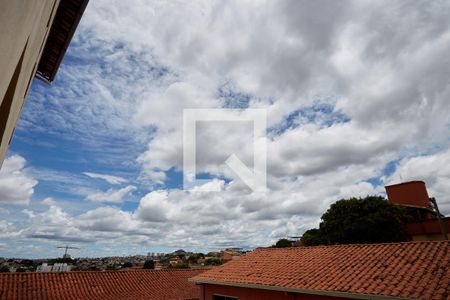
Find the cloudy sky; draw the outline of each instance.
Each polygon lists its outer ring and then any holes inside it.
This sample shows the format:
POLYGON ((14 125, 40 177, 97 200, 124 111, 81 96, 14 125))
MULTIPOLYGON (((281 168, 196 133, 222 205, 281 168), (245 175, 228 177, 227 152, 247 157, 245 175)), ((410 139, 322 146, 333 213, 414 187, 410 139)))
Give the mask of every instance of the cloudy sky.
POLYGON ((446 1, 156 1, 139 0, 127 1, 91 0, 54 82, 50 87, 36 80, 29 94, 6 160, 0 172, 0 257, 53 257, 63 254, 54 247, 67 244, 81 247, 73 256, 120 255, 174 250, 178 248, 206 251, 230 246, 249 247, 269 245, 281 237, 299 235, 318 224, 321 215, 330 204, 341 198, 384 193, 384 185, 409 180, 425 180, 431 196, 436 197, 443 213, 450 214, 450 3, 446 1), (249 107, 267 110, 267 193, 252 192, 223 162, 233 153, 251 168, 253 161, 253 128, 250 122, 198 122, 197 127, 197 170, 199 177, 210 179, 220 192, 205 192, 202 187, 189 191, 183 191, 183 112, 184 108, 228 108, 244 111, 249 107))

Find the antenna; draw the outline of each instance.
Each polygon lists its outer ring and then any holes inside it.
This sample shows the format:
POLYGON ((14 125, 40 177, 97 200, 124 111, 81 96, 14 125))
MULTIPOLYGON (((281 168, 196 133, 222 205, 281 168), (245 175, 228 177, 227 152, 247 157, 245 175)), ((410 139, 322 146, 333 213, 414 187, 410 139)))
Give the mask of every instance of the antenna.
POLYGON ((68 249, 81 249, 77 247, 73 247, 71 246, 68 245, 64 246, 59 246, 55 248, 65 249, 65 252, 63 258, 70 258, 70 255, 68 255, 68 249))

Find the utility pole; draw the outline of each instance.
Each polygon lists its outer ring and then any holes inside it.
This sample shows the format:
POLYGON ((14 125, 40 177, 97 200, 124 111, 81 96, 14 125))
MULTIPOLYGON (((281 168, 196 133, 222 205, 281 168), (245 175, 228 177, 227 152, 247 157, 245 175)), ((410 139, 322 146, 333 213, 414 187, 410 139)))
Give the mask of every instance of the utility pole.
POLYGON ((68 245, 64 246, 59 246, 56 248, 65 249, 65 252, 63 258, 67 258, 67 255, 68 249, 81 249, 77 247, 72 247, 68 245))
POLYGON ((447 240, 448 238, 446 230, 445 225, 442 220, 440 212, 435 198, 433 197, 429 198, 429 199, 437 215, 438 220, 443 240, 447 240))

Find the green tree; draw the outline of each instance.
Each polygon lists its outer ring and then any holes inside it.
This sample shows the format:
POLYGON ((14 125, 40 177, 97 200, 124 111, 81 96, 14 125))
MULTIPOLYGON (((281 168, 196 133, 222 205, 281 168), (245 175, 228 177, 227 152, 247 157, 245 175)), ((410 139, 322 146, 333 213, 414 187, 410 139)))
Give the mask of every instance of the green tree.
POLYGON ((29 259, 25 259, 21 261, 21 264, 25 266, 26 267, 36 267, 36 265, 34 261, 29 259))
POLYGON ((155 265, 153 260, 146 260, 144 263, 143 268, 146 269, 154 269, 155 265))
POLYGON ((220 265, 222 264, 222 260, 219 258, 209 258, 205 260, 205 265, 209 266, 213 266, 220 265))
POLYGON ((10 271, 9 267, 5 265, 1 265, 0 268, 0 272, 10 272, 10 271))
POLYGON ((196 264, 197 261, 199 257, 195 254, 194 254, 190 256, 189 255, 188 261, 187 259, 188 263, 192 264, 196 264))
POLYGON ((122 266, 122 268, 130 268, 134 265, 130 262, 125 262, 122 266))
POLYGON ((314 245, 323 245, 328 243, 328 241, 320 229, 310 229, 305 232, 302 237, 301 240, 302 245, 307 245, 305 246, 314 245))
POLYGON ((107 265, 106 269, 112 271, 117 270, 118 268, 116 264, 111 264, 113 265, 107 265))
POLYGON ((292 242, 289 240, 285 238, 278 240, 274 246, 274 247, 279 248, 291 247, 292 246, 292 242))
POLYGON ((188 264, 186 263, 180 263, 176 264, 172 266, 169 267, 173 268, 180 269, 185 269, 190 268, 188 264))
POLYGON ((382 197, 376 196, 369 196, 362 198, 342 199, 331 205, 329 209, 322 215, 319 229, 306 231, 301 240, 303 245, 343 244, 364 243, 398 242, 408 240, 403 224, 407 219, 407 215, 403 207, 392 205, 382 197))

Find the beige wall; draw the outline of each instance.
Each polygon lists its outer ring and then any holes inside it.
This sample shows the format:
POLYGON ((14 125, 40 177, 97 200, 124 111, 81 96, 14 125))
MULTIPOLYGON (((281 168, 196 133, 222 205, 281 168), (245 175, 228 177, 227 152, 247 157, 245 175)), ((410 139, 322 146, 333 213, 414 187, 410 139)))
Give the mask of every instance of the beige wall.
POLYGON ((36 72, 37 66, 57 8, 60 0, 0 0, 0 113, 0 135, 1 139, 0 150, 0 167, 5 157, 10 140, 16 126, 27 93, 36 72))

